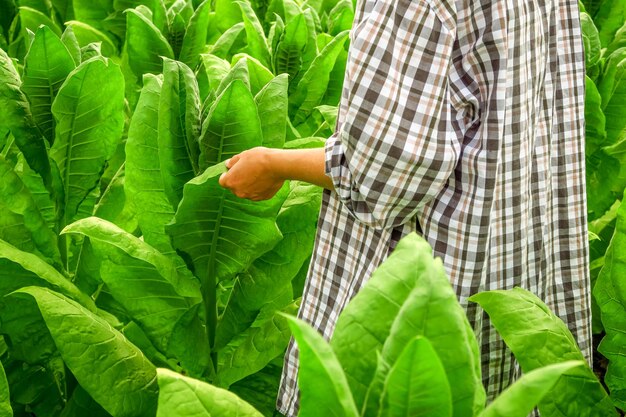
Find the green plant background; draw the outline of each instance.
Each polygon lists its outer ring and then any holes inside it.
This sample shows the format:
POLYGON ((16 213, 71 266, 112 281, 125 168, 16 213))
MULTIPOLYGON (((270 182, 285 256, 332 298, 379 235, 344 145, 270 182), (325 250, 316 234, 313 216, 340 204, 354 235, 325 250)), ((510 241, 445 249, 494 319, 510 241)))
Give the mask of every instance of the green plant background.
POLYGON ((322 191, 316 187, 291 181, 272 200, 253 204, 222 189, 217 182, 226 158, 255 146, 296 149, 322 146, 335 127, 355 4, 348 0, 204 0, 0 0, 0 336, 0 416, 131 416, 278 415, 274 408, 284 351, 292 332, 303 347, 303 416, 318 416, 324 406, 333 415, 525 416, 537 403, 545 416, 614 415, 614 407, 626 408, 624 348, 626 344, 626 209, 620 206, 626 180, 626 4, 617 0, 587 1, 580 4, 587 72, 586 121, 587 184, 594 305, 594 332, 599 343, 594 373, 580 363, 578 348, 567 339, 552 339, 554 349, 523 352, 516 347, 520 332, 537 332, 538 341, 561 329, 558 319, 542 310, 540 301, 521 291, 476 295, 520 363, 526 376, 485 410, 474 338, 428 246, 414 236, 374 276, 397 275, 394 269, 423 271, 398 281, 411 291, 373 322, 378 339, 367 345, 365 312, 397 293, 373 280, 342 316, 335 339, 328 345, 309 328, 289 317, 296 313, 312 248, 322 191), (419 295, 427 291, 445 298, 448 315, 422 318, 428 326, 406 336, 422 313, 419 295), (536 308, 537 318, 553 324, 542 331, 527 328, 516 312, 536 308), (442 353, 455 345, 457 364, 442 353), (447 334, 433 333, 433 328, 457 329, 447 334), (527 357, 547 357, 538 365, 527 357))

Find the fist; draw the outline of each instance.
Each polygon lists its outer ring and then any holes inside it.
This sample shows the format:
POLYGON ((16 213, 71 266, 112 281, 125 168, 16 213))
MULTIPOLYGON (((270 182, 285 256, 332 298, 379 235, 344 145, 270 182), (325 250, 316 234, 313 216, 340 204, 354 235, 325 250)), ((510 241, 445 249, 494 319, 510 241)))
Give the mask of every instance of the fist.
POLYGON ((236 155, 224 162, 228 170, 219 177, 219 184, 223 187, 230 190, 235 196, 255 201, 260 201, 272 198, 280 189, 286 179, 280 177, 272 165, 273 157, 279 150, 262 147, 256 147, 236 155))

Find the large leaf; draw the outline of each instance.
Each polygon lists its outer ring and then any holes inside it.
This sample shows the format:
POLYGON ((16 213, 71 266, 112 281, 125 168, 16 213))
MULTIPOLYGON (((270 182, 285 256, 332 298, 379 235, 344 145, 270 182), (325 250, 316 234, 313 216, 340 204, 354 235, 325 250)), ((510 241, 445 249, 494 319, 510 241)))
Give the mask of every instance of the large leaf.
POLYGON ((287 190, 284 188, 272 199, 259 202, 253 202, 238 198, 218 184, 219 175, 224 171, 223 164, 206 169, 204 173, 187 183, 184 188, 184 196, 176 213, 175 221, 166 227, 166 231, 172 238, 173 246, 187 256, 187 262, 203 285, 205 292, 207 279, 216 279, 220 281, 234 276, 250 266, 253 260, 273 248, 282 236, 274 221, 287 190))
MULTIPOLYGON (((514 354, 524 372, 529 372, 540 367, 568 360, 584 361, 584 358, 567 327, 544 303, 531 293, 520 288, 506 291, 501 290, 484 292, 470 297, 471 301, 477 302, 489 315, 491 322, 514 354)), ((560 378, 551 395, 538 404, 542 415, 547 417, 556 416, 615 416, 615 410, 609 397, 589 367, 579 367, 568 371, 560 378)))
POLYGON ((619 1, 603 1, 594 17, 595 22, 599 29, 599 34, 602 46, 605 47, 609 45, 614 38, 617 31, 623 24, 626 19, 626 4, 619 1))
POLYGON ((626 271, 626 204, 622 204, 618 210, 615 231, 605 255, 604 265, 597 279, 593 294, 600 308, 602 321, 606 334, 599 347, 599 351, 609 360, 605 381, 610 391, 613 402, 622 409, 626 409, 626 359, 621 352, 626 343, 626 288, 624 284, 624 275, 626 271))
MULTIPOLYGON (((287 347, 291 334, 286 319, 277 314, 260 326, 251 328, 246 332, 245 339, 231 352, 224 356, 223 362, 218 371, 219 385, 226 387, 262 369, 273 359, 282 355, 287 347)), ((297 313, 298 305, 292 304, 285 312, 292 315, 297 313)))
POLYGON ((292 20, 285 26, 283 34, 277 44, 274 52, 273 63, 276 74, 288 73, 290 83, 292 83, 300 71, 302 64, 302 56, 307 45, 309 37, 307 23, 304 14, 298 14, 296 18, 292 20))
POLYGON ((290 99, 290 117, 293 119, 295 127, 306 119, 316 106, 320 105, 327 89, 331 73, 340 54, 344 49, 344 45, 348 37, 348 31, 344 31, 336 36, 322 51, 319 56, 315 58, 306 72, 299 81, 297 88, 290 99))
POLYGON ((23 296, 27 295, 33 297, 39 308, 49 330, 65 362, 82 387, 105 409, 114 416, 125 417, 154 416, 157 398, 156 370, 139 349, 126 340, 122 334, 112 328, 108 322, 67 298, 47 289, 36 287, 25 287, 14 294, 23 296))
POLYGON ((75 18, 97 28, 103 28, 102 24, 104 21, 114 9, 112 0, 74 0, 72 1, 75 18))
POLYGON ((478 417, 526 417, 533 409, 546 395, 550 394, 553 388, 563 374, 571 369, 583 365, 584 367, 584 362, 574 361, 568 361, 551 365, 536 369, 525 374, 517 381, 498 396, 478 417))
POLYGON ((331 416, 336 417, 355 417, 359 416, 355 403, 352 397, 348 383, 342 367, 332 349, 319 333, 303 321, 286 315, 294 337, 298 344, 300 365, 298 375, 298 385, 300 389, 300 408, 299 417, 331 416))
POLYGON ((269 51, 266 37, 260 22, 249 2, 245 1, 239 1, 238 3, 241 10, 245 29, 247 37, 247 49, 250 55, 257 59, 266 67, 270 67, 270 53, 269 51))
POLYGON ((102 54, 107 57, 114 57, 118 55, 118 51, 117 47, 111 38, 104 33, 84 22, 75 20, 66 22, 67 27, 71 28, 80 46, 84 47, 94 43, 100 43, 102 54))
POLYGON ((20 89, 21 81, 10 57, 0 47, 0 106, 2 110, 0 114, 0 127, 9 129, 14 136, 15 141, 30 167, 41 176, 47 189, 52 192, 52 173, 44 139, 36 125, 35 121, 30 110, 30 106, 27 99, 20 89))
POLYGON ((193 178, 198 169, 199 149, 197 139, 200 131, 198 86, 193 73, 185 64, 165 58, 164 63, 164 79, 160 97, 158 125, 159 161, 165 192, 173 208, 177 207, 182 197, 183 187, 186 182, 193 178))
POLYGON ((68 296, 78 301, 84 306, 95 312, 95 304, 91 298, 84 294, 65 277, 50 265, 37 256, 28 252, 24 252, 5 242, 0 239, 0 260, 2 275, 2 279, 0 279, 0 294, 4 296, 13 291, 21 287, 33 285, 47 286, 68 296))
MULTIPOLYGON (((331 343, 346 373, 357 405, 364 405, 368 388, 375 376, 378 363, 377 352, 382 351, 385 363, 389 366, 393 365, 409 341, 417 335, 423 335, 431 341, 444 366, 449 381, 456 381, 451 385, 455 416, 472 415, 484 405, 485 396, 480 377, 478 348, 464 313, 439 261, 433 260, 431 248, 426 241, 414 234, 410 234, 402 239, 389 257, 372 275, 369 281, 359 292, 340 315, 331 343)), ((376 413, 385 375, 379 373, 376 383, 370 390, 368 413, 376 413)))
POLYGON ((603 145, 606 139, 606 119, 601 108, 602 98, 595 84, 590 78, 586 76, 585 118, 585 133, 586 141, 585 140, 586 149, 585 154, 590 155, 603 145))
POLYGON ((10 164, 0 154, 0 208, 2 212, 0 216, 0 238, 22 250, 37 254, 52 264, 60 266, 61 262, 55 234, 49 229, 36 204, 29 190, 21 179, 15 172, 10 164))
POLYGON ((155 25, 141 13, 135 9, 129 9, 127 12, 126 46, 128 54, 129 65, 137 77, 141 77, 143 74, 148 73, 158 74, 162 72, 163 66, 163 61, 161 57, 166 57, 174 60, 174 53, 167 40, 155 25))
POLYGON ((226 308, 220 318, 217 330, 216 349, 225 346, 231 339, 251 325, 262 308, 272 303, 280 292, 281 288, 288 287, 312 252, 316 227, 321 201, 321 188, 312 185, 294 181, 290 183, 290 192, 275 221, 284 237, 272 250, 254 261, 253 265, 235 281, 226 308))
POLYGON ((271 71, 257 59, 244 53, 234 55, 232 61, 233 67, 237 65, 240 60, 244 60, 247 67, 250 87, 250 90, 253 95, 257 95, 269 82, 275 78, 271 71))
POLYGON ((288 76, 285 74, 281 74, 268 83, 255 97, 263 136, 263 146, 278 148, 282 148, 284 144, 286 135, 286 122, 288 115, 288 76))
POLYGON ((417 336, 408 343, 397 361, 391 369, 385 382, 382 405, 378 415, 393 417, 452 417, 452 400, 450 386, 442 363, 430 342, 425 337, 417 336))
POLYGON ((192 17, 185 33, 179 58, 183 62, 193 69, 195 69, 200 61, 200 55, 206 47, 206 41, 209 23, 211 8, 211 2, 206 0, 197 8, 192 17))
POLYGON ((121 138, 124 125, 124 79, 119 67, 105 58, 99 57, 83 63, 70 74, 58 93, 52 107, 52 111, 56 121, 56 139, 50 151, 51 156, 58 165, 65 189, 64 203, 65 215, 64 226, 77 212, 79 206, 91 191, 97 186, 106 162, 113 154, 121 138))
POLYGON ((415 335, 422 335, 429 339, 443 365, 448 381, 455 381, 450 385, 451 390, 454 416, 473 415, 484 407, 485 397, 481 379, 479 349, 475 336, 467 319, 465 312, 458 302, 457 296, 451 286, 440 259, 433 259, 428 245, 414 233, 402 239, 415 251, 422 250, 422 265, 408 267, 408 272, 399 272, 399 276, 412 274, 415 284, 408 297, 401 306, 389 330, 389 335, 384 342, 381 357, 375 378, 369 388, 365 416, 376 415, 381 380, 387 373, 387 368, 395 363, 406 346, 415 335))
POLYGON ((30 101, 33 118, 50 144, 54 142, 55 123, 51 110, 52 103, 62 83, 75 67, 73 59, 65 46, 57 35, 49 27, 45 26, 37 30, 29 51, 25 59, 24 78, 22 89, 30 101))
POLYGON ((221 35, 213 45, 210 51, 214 55, 224 59, 231 60, 229 59, 245 45, 245 40, 246 34, 244 24, 245 23, 241 22, 232 26, 221 35))
POLYGON ((103 220, 92 217, 75 222, 64 229, 64 233, 77 233, 89 238, 90 242, 99 258, 103 260, 100 269, 100 275, 109 292, 124 308, 133 320, 139 324, 156 348, 166 355, 178 358, 184 367, 195 375, 201 375, 208 365, 209 351, 205 332, 201 323, 193 306, 201 301, 198 282, 194 279, 177 273, 175 265, 172 261, 144 242, 114 225, 103 220), (181 333, 181 325, 185 331, 181 333))
POLYGON ((228 417, 232 416, 243 417, 262 417, 261 413, 232 393, 225 390, 191 378, 186 377, 166 369, 157 369, 158 377, 159 392, 157 417, 185 417, 189 416, 200 417, 228 417))
POLYGON ((9 390, 9 386, 7 380, 4 368, 0 362, 0 417, 13 417, 13 411, 11 407, 9 390))
POLYGON ((159 101, 162 85, 162 79, 151 74, 145 74, 143 82, 144 86, 135 111, 131 120, 126 144, 125 183, 125 189, 127 197, 135 207, 138 221, 145 242, 156 248, 163 254, 172 258, 177 264, 180 274, 186 268, 171 246, 170 238, 165 232, 164 226, 170 222, 174 216, 174 210, 165 193, 164 182, 161 175, 158 142, 158 121, 159 101))
POLYGON ((254 99, 250 91, 242 81, 234 80, 225 90, 217 100, 203 125, 200 141, 201 154, 200 159, 200 167, 205 168, 221 162, 235 155, 253 147, 262 145, 262 135, 261 124, 254 99))
POLYGON ((224 32, 235 25, 243 21, 242 16, 241 10, 236 1, 234 0, 215 0, 215 10, 216 16, 220 16, 217 22, 217 26, 220 31, 224 32))

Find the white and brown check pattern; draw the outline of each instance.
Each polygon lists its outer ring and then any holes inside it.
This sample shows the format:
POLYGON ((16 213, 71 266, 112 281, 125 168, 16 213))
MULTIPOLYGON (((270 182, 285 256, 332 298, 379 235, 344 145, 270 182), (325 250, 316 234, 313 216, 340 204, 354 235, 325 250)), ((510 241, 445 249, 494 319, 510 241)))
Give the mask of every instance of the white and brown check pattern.
MULTIPOLYGON (((431 243, 435 255, 441 257, 462 305, 466 308, 482 349, 483 376, 489 400, 509 385, 518 372, 512 356, 489 323, 487 316, 466 299, 479 291, 524 287, 539 296, 567 323, 587 358, 591 358, 590 309, 584 163, 584 62, 577 0, 359 0, 351 42, 337 133, 326 142, 327 173, 333 180, 337 193, 325 192, 314 253, 299 315, 330 339, 340 312, 390 252, 400 237, 415 229, 431 243)), ((292 341, 288 349, 277 406, 288 417, 298 414, 297 351, 292 341)))

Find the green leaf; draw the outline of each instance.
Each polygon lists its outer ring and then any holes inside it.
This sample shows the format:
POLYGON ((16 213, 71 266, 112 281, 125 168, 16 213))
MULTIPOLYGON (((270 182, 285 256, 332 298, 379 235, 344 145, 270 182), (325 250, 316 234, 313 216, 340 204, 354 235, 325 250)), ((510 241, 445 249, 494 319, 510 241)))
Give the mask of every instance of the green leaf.
POLYGON ((309 37, 307 23, 304 14, 299 14, 285 26, 283 34, 277 44, 274 53, 273 62, 276 74, 288 73, 289 77, 289 81, 293 82, 301 69, 302 63, 302 57, 306 47, 309 37))
POLYGON ((344 49, 344 45, 348 37, 348 31, 344 31, 335 37, 312 62, 309 68, 300 80, 296 90, 290 99, 290 116, 293 120, 295 126, 303 122, 309 115, 315 107, 319 105, 326 91, 332 70, 336 62, 337 58, 344 49))
MULTIPOLYGON (((221 81, 215 93, 218 98, 223 94, 226 89, 230 86, 233 81, 238 80, 242 82, 250 90, 250 77, 247 63, 247 59, 242 59, 234 63, 226 75, 221 81)), ((216 107, 214 102, 212 107, 216 107)))
POLYGON ((144 242, 114 225, 98 218, 93 217, 78 221, 65 228, 64 233, 77 233, 89 238, 90 242, 99 258, 103 260, 100 270, 100 275, 110 293, 125 309, 133 320, 139 324, 156 348, 166 355, 172 355, 181 360, 183 366, 199 376, 208 365, 208 346, 206 336, 198 339, 195 335, 200 334, 204 335, 203 324, 193 318, 198 316, 196 309, 186 317, 193 306, 201 301, 198 282, 191 277, 179 276, 174 263, 144 242), (186 332, 176 336, 176 343, 172 343, 178 325, 184 325, 186 332), (198 354, 205 351, 205 355, 198 354))
POLYGON ((46 223, 39 210, 29 190, 15 172, 10 164, 0 155, 0 208, 2 212, 0 219, 0 238, 15 246, 21 250, 33 253, 59 268, 61 264, 60 254, 58 249, 56 236, 46 223))
MULTIPOLYGON (((340 0, 331 10, 329 14, 329 24, 328 33, 334 36, 339 34, 340 32, 351 29, 354 18, 354 9, 352 1, 348 0, 340 0)), ((599 47, 599 40, 598 45, 599 47)))
POLYGON ((239 398, 235 394, 194 379, 186 377, 166 369, 159 368, 157 372, 158 376, 159 392, 157 417, 181 417, 185 416, 204 417, 227 417, 231 416, 244 417, 262 417, 262 415, 250 405, 239 398))
POLYGON ((200 152, 197 141, 200 132, 199 107, 200 109, 198 88, 194 74, 185 64, 165 58, 164 63, 164 77, 159 106, 158 130, 159 154, 160 166, 165 192, 173 208, 177 207, 182 197, 183 185, 192 178, 198 170, 198 160, 200 152))
POLYGON ((205 291, 207 279, 213 277, 220 281, 234 276, 250 266, 253 260, 271 249, 282 237, 275 223, 275 218, 285 195, 284 188, 273 199, 257 202, 241 199, 219 186, 218 179, 225 167, 221 164, 209 168, 201 175, 188 182, 184 188, 184 195, 176 213, 175 221, 166 227, 167 233, 171 236, 174 247, 187 255, 187 262, 201 282, 205 291))
POLYGON ((551 393, 554 387, 563 374, 573 368, 580 366, 584 366, 585 362, 575 361, 568 361, 542 367, 525 374, 517 381, 503 392, 481 413, 479 417, 526 417, 543 398, 551 393))
MULTIPOLYGON (((219 386, 228 387, 234 383, 262 369, 273 359, 282 355, 287 347, 291 334, 287 321, 284 317, 277 314, 258 327, 250 328, 245 335, 245 339, 231 352, 223 357, 224 362, 220 367, 218 373, 219 386)), ((291 315, 297 313, 298 305, 293 304, 285 311, 291 315)))
MULTIPOLYGON (((416 334, 425 336, 432 344, 444 367, 448 381, 454 381, 451 387, 453 410, 453 416, 473 415, 484 407, 485 397, 481 379, 479 349, 475 336, 467 319, 465 311, 459 304, 456 294, 451 286, 440 259, 432 259, 432 253, 429 246, 413 233, 404 239, 414 251, 422 250, 422 264, 412 265, 407 272, 399 272, 400 261, 394 271, 397 275, 413 275, 414 286, 405 302, 401 306, 389 330, 389 335, 383 343, 381 365, 394 364, 407 344, 416 334)), ((378 366, 377 374, 369 388, 365 415, 375 415, 381 389, 379 385, 382 378, 386 373, 386 366, 378 366)))
POLYGON ((34 9, 26 6, 21 6, 23 7, 19 7, 19 14, 21 26, 23 31, 29 30, 34 33, 35 33, 41 25, 46 26, 50 28, 56 35, 60 37, 62 33, 58 25, 54 23, 51 19, 40 11, 34 9))
POLYGON ((290 194, 283 204, 276 222, 283 236, 282 240, 269 252, 256 259, 250 268, 236 280, 229 298, 228 303, 220 319, 217 329, 216 348, 224 347, 233 338, 252 324, 263 307, 270 305, 282 288, 289 287, 291 282, 312 252, 316 227, 321 203, 321 188, 312 185, 295 181, 290 181, 290 194))
POLYGON ((174 218, 174 210, 165 193, 164 183, 161 174, 160 167, 158 141, 158 119, 159 101, 162 85, 162 79, 151 74, 145 74, 143 82, 144 86, 135 111, 131 120, 126 144, 125 183, 125 189, 127 197, 135 208, 137 219, 145 242, 154 247, 174 261, 180 274, 184 274, 187 270, 183 262, 172 247, 169 236, 165 232, 165 226, 174 218))
POLYGON ((600 7, 594 17, 595 22, 599 29, 599 34, 602 46, 605 47, 609 45, 614 38, 617 31, 623 24, 626 20, 626 4, 618 1, 603 1, 600 7))
POLYGON ((250 4, 246 1, 237 1, 241 11, 247 38, 247 49, 252 56, 257 59, 266 67, 270 67, 270 54, 266 38, 262 26, 250 4))
POLYGON ((280 360, 280 365, 276 364, 271 364, 262 370, 238 382, 229 388, 229 391, 234 393, 252 405, 264 415, 276 416, 280 416, 276 411, 276 399, 278 395, 280 378, 281 378, 282 360, 280 360))
POLYGON ((72 28, 78 42, 81 47, 85 47, 90 44, 95 43, 101 43, 101 50, 103 55, 107 57, 116 57, 118 54, 117 47, 110 37, 104 33, 84 22, 74 20, 66 22, 66 26, 72 28))
POLYGON ((183 41, 179 59, 193 69, 197 67, 200 61, 200 55, 205 49, 211 9, 211 2, 206 0, 197 8, 188 25, 183 41))
POLYGON ((330 346, 316 331, 303 321, 290 316, 286 316, 294 337, 298 344, 300 365, 298 373, 298 385, 300 389, 300 408, 299 417, 317 416, 352 417, 360 416, 358 412, 350 391, 347 380, 341 365, 330 346))
POLYGON ((14 293, 32 296, 37 304, 49 330, 66 364, 83 388, 105 409, 114 416, 127 417, 153 416, 157 398, 156 369, 144 356, 140 350, 126 340, 122 334, 112 328, 109 323, 68 298, 47 289, 35 287, 26 287, 14 293))
POLYGON ((135 9, 128 9, 127 14, 126 48, 128 55, 129 65, 137 77, 141 77, 144 73, 160 74, 163 69, 163 61, 161 57, 166 57, 174 60, 174 52, 166 39, 156 26, 142 14, 135 9))
POLYGON ((202 54, 200 68, 198 69, 197 76, 201 100, 203 101, 209 97, 215 97, 217 89, 221 82, 230 70, 230 64, 226 61, 212 54, 202 54))
POLYGON ((234 80, 218 98, 203 125, 200 140, 200 167, 204 168, 221 162, 233 156, 246 150, 262 144, 262 135, 261 124, 254 99, 250 91, 242 81, 234 80))
POLYGON ((383 403, 379 415, 393 417, 452 417, 452 398, 450 388, 444 367, 432 344, 425 337, 417 336, 409 342, 396 362, 390 370, 386 380, 383 395, 383 403))
POLYGON ((378 402, 385 377, 385 369, 381 369, 376 380, 377 352, 382 351, 382 358, 390 367, 394 364, 409 341, 417 335, 422 335, 429 339, 442 362, 449 381, 456 381, 451 387, 455 416, 472 415, 484 405, 485 395, 482 385, 479 366, 478 347, 464 312, 458 303, 456 295, 452 289, 440 261, 432 259, 432 250, 426 241, 414 234, 410 234, 402 239, 389 257, 372 275, 370 279, 343 311, 337 323, 331 344, 346 372, 357 405, 367 406, 368 415, 378 412, 378 402))
POLYGON ((586 146, 585 151, 586 155, 591 155, 603 145, 606 139, 606 119, 601 108, 602 98, 595 84, 590 78, 586 76, 585 118, 585 135, 586 139, 585 144, 586 146))
POLYGON ((288 74, 281 74, 272 80, 256 95, 255 100, 258 109, 258 113, 263 137, 263 147, 282 148, 284 144, 286 135, 286 122, 288 115, 288 74))
POLYGON ((77 39, 75 34, 71 26, 67 26, 61 37, 61 40, 70 54, 74 62, 75 66, 80 65, 81 61, 80 46, 77 39))
POLYGON ((606 333, 598 349, 609 361, 605 378, 605 382, 609 389, 614 403, 622 409, 626 409, 625 359, 622 353, 622 348, 626 342, 626 290, 623 277, 626 272, 626 204, 622 204, 617 212, 617 220, 614 233, 605 256, 604 266, 599 275, 593 290, 593 294, 601 310, 601 317, 606 333))
POLYGON ((45 26, 38 29, 25 60, 23 85, 22 90, 28 98, 31 105, 31 110, 35 121, 50 145, 54 142, 55 123, 51 110, 52 103, 65 79, 75 67, 72 57, 58 36, 49 28, 49 27, 45 26))
POLYGON ((95 305, 92 299, 84 294, 65 277, 50 265, 34 254, 22 251, 4 241, 0 240, 0 263, 2 267, 3 274, 12 278, 0 280, 0 294, 5 295, 21 287, 32 285, 41 285, 49 287, 66 295, 76 300, 89 309, 95 311, 95 305))
POLYGON ((20 89, 21 81, 11 59, 4 51, 0 48, 0 106, 2 110, 0 114, 0 127, 9 129, 13 135, 15 141, 30 167, 42 177, 44 184, 52 195, 53 189, 52 184, 53 180, 52 173, 44 138, 37 127, 31 112, 29 102, 20 89))
POLYGON ((229 60, 236 53, 245 45, 245 38, 246 34, 243 22, 234 25, 224 32, 215 43, 210 50, 211 53, 217 57, 229 60))
POLYGON ((13 417, 13 411, 11 407, 9 388, 4 368, 0 362, 0 417, 13 417))
POLYGON ((114 11, 113 6, 113 0, 72 0, 73 7, 76 20, 86 23, 98 29, 103 29, 102 25, 106 18, 114 11))
POLYGON ((58 165, 65 189, 65 218, 63 225, 77 213, 79 205, 98 184, 107 160, 112 156, 121 138, 125 120, 124 111, 124 83, 123 76, 118 66, 112 63, 108 59, 100 57, 84 62, 71 73, 61 88, 52 106, 52 112, 56 120, 56 139, 50 151, 51 156, 58 165))
POLYGON ((240 60, 244 60, 248 70, 250 89, 253 95, 258 94, 262 88, 268 84, 274 77, 271 71, 263 65, 260 61, 253 57, 243 53, 234 55, 233 58, 232 63, 235 67, 240 60))
POLYGON ((88 415, 91 417, 110 417, 110 414, 105 411, 79 384, 74 390, 60 416, 61 417, 82 417, 88 415))
MULTIPOLYGON (((514 354, 524 372, 529 372, 540 367, 569 360, 584 361, 584 358, 567 326, 540 300, 530 292, 520 288, 506 291, 502 290, 483 292, 470 297, 470 301, 477 302, 489 315, 491 322, 514 354)), ((566 372, 554 388, 551 395, 540 402, 539 407, 542 416, 610 416, 616 414, 610 399, 589 367, 579 367, 566 372)))
POLYGON ((219 31, 223 32, 227 31, 238 23, 243 22, 242 17, 241 9, 240 8, 235 0, 215 0, 215 10, 216 16, 220 16, 217 22, 217 26, 219 31))

